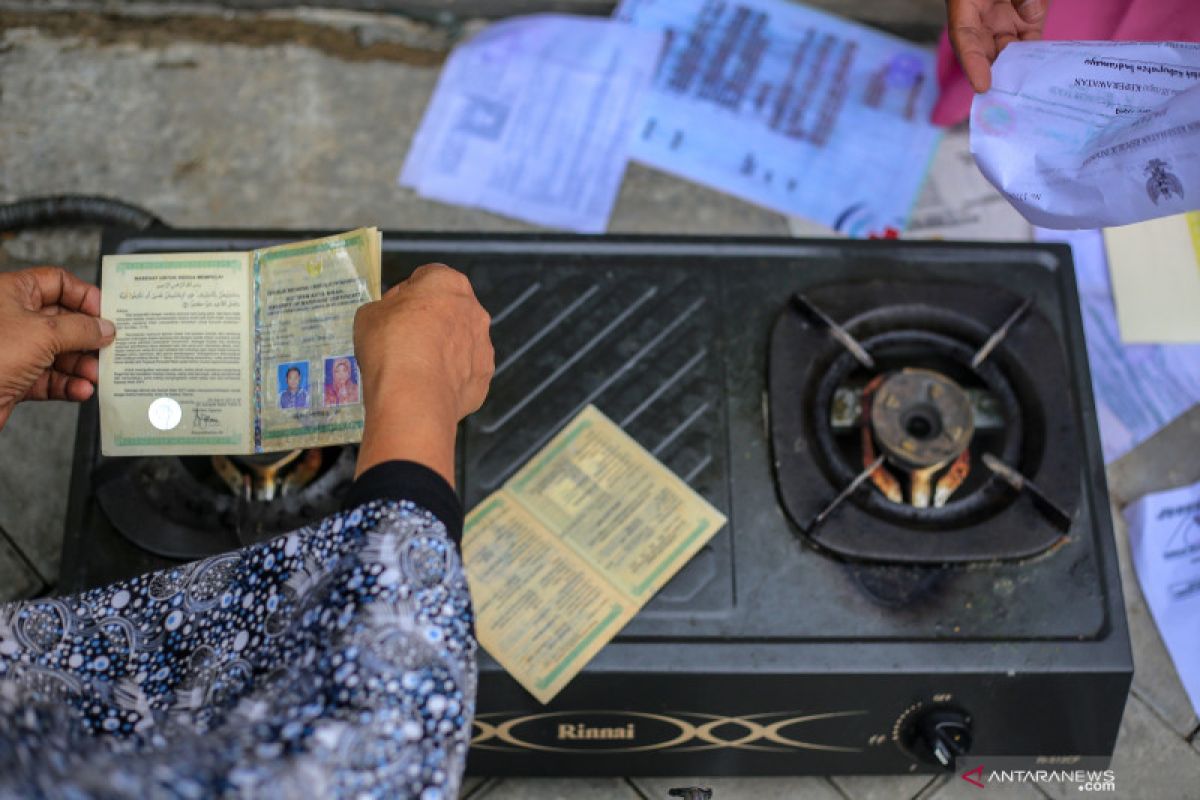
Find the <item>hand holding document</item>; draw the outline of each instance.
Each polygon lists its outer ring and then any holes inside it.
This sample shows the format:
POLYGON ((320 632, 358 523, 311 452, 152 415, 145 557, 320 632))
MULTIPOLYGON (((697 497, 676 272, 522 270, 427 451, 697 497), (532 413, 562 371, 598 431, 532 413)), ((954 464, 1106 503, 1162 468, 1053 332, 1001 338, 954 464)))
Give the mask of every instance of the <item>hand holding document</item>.
POLYGON ((540 701, 547 704, 679 569, 725 524, 725 517, 591 405, 587 407, 501 489, 478 505, 467 517, 463 545, 464 562, 474 604, 478 639, 485 649, 540 701))
POLYGON ((992 90, 975 98, 971 113, 971 148, 982 171, 1030 222, 1047 228, 1074 229, 1116 226, 1200 209, 1200 43, 1054 42, 1014 42, 1005 48, 993 66, 992 90))
POLYGON ((102 265, 102 316, 117 324, 117 340, 101 352, 99 391, 102 451, 105 456, 187 454, 246 454, 360 441, 363 424, 362 394, 353 346, 353 321, 358 306, 380 297, 380 234, 376 228, 362 228, 345 234, 246 252, 106 255, 102 265))
POLYGON ((1145 599, 1194 709, 1200 715, 1200 484, 1146 496, 1126 511, 1133 562, 1145 599))

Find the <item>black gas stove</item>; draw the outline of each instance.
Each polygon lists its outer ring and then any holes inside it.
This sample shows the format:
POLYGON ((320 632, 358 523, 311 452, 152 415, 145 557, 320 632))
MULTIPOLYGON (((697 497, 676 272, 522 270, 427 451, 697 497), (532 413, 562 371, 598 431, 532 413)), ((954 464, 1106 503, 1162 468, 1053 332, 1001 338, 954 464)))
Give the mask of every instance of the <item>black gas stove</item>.
MULTIPOLYGON (((468 508, 493 491, 587 404, 592 402, 729 517, 729 523, 548 706, 540 705, 486 656, 481 658, 476 731, 468 770, 478 774, 795 774, 898 773, 944 769, 960 754, 1106 757, 1113 749, 1131 678, 1132 666, 1070 252, 1062 246, 896 242, 405 234, 384 237, 384 284, 391 285, 428 260, 465 270, 492 316, 497 368, 488 402, 460 431, 458 484, 468 508)), ((95 407, 81 412, 62 569, 63 590, 73 590, 260 540, 333 510, 352 473, 353 448, 316 450, 245 459, 104 459, 98 452, 95 407)), ((320 234, 309 232, 170 232, 107 235, 104 253, 246 249, 320 234)))

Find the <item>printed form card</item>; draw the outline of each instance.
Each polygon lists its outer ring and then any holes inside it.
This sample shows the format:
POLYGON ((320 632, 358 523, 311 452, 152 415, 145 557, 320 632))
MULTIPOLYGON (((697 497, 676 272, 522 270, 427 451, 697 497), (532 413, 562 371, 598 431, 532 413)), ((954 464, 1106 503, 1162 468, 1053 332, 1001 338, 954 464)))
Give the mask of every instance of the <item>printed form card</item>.
POLYGON ((362 397, 357 363, 353 351, 353 320, 358 306, 380 297, 380 233, 372 227, 343 234, 247 252, 105 255, 102 261, 102 315, 118 327, 115 342, 100 352, 99 394, 102 453, 107 456, 189 454, 249 454, 360 441, 363 422, 362 397))
POLYGON ((475 608, 477 637, 484 648, 542 703, 548 703, 637 612, 725 523, 727 518, 594 407, 588 406, 514 477, 467 515, 462 552, 475 608))

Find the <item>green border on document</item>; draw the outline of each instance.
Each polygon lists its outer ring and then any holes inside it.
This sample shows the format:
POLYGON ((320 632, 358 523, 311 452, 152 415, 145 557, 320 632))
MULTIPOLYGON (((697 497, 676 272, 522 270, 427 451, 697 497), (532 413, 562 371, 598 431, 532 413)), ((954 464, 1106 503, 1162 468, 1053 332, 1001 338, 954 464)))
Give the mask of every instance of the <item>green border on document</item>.
POLYGON ((118 273, 129 270, 195 268, 237 269, 243 266, 243 262, 236 259, 222 259, 220 260, 159 261, 118 262, 116 269, 118 273))
POLYGON ((465 522, 464 529, 464 534, 470 532, 472 528, 482 521, 483 517, 491 513, 503 503, 503 499, 498 497, 491 502, 487 504, 477 512, 472 512, 469 519, 465 522))
POLYGON ((591 426, 591 420, 582 420, 575 429, 566 434, 564 438, 524 474, 513 486, 514 490, 523 491, 528 482, 534 478, 538 472, 563 451, 578 435, 591 426))
POLYGON ((314 254, 336 249, 362 246, 364 237, 360 234, 349 238, 289 249, 285 247, 278 249, 272 249, 258 254, 264 262, 268 262, 283 258, 295 257, 314 254))
POLYGON ((283 438, 294 436, 336 432, 363 428, 364 421, 349 421, 351 422, 325 424, 285 429, 266 430, 262 432, 261 438, 265 440, 283 438))
POLYGON ((231 445, 240 444, 242 440, 241 436, 212 437, 208 436, 193 436, 191 437, 131 437, 127 438, 119 437, 114 441, 117 446, 157 446, 189 445, 204 444, 231 445))
POLYGON ((536 684, 539 689, 546 689, 612 622, 619 617, 621 610, 621 605, 614 605, 607 616, 581 641, 564 658, 556 667, 536 684))
POLYGON ((672 551, 670 555, 659 564, 634 590, 635 597, 646 591, 656 578, 676 560, 707 528, 709 524, 709 519, 703 519, 692 533, 672 551))

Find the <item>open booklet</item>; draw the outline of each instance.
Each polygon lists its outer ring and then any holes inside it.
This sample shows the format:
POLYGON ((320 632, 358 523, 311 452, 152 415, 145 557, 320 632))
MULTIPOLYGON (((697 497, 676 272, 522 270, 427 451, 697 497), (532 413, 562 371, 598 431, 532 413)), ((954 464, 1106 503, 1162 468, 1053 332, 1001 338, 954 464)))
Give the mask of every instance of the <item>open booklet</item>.
POLYGON ((548 703, 644 605, 725 525, 726 517, 593 406, 588 406, 502 487, 469 513, 464 526, 463 557, 476 615, 476 630, 481 646, 540 702, 548 703))
POLYGON ((102 260, 102 315, 118 327, 115 343, 101 351, 99 391, 102 453, 107 456, 163 454, 249 454, 360 441, 364 419, 359 371, 353 350, 353 319, 360 305, 380 297, 381 232, 374 228, 362 228, 348 233, 245 252, 107 255, 102 260))

